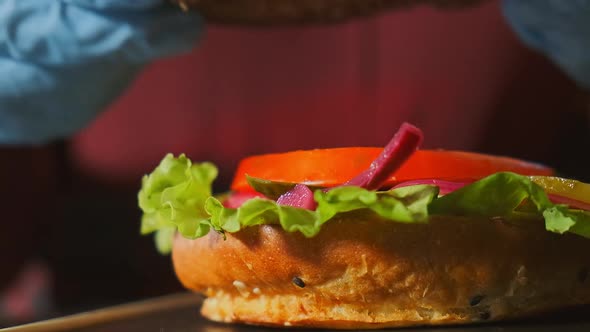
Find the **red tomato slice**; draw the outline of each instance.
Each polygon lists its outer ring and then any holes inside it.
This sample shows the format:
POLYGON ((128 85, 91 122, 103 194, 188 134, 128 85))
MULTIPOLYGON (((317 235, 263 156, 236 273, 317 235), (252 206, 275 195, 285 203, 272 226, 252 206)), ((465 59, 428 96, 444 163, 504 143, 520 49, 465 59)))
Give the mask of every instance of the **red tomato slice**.
MULTIPOLYGON (((273 181, 295 183, 324 187, 330 187, 339 185, 351 179, 369 167, 371 163, 381 152, 383 148, 354 147, 350 148, 342 148, 307 150, 254 156, 243 159, 238 166, 231 188, 235 191, 252 191, 246 180, 246 175, 273 181)), ((455 181, 471 181, 479 179, 497 172, 508 171, 524 175, 553 175, 553 170, 545 166, 516 159, 468 152, 436 150, 419 150, 411 156, 405 164, 390 176, 384 187, 392 186, 399 182, 420 179, 437 179, 455 181)))

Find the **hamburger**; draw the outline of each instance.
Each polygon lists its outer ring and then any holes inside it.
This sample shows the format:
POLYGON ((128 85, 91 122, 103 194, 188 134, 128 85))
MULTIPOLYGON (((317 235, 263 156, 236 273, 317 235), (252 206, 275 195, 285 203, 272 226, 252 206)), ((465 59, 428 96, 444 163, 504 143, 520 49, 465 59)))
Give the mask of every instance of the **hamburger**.
POLYGON ((214 321, 276 326, 290 326, 349 329, 473 323, 518 318, 590 303, 590 256, 585 254, 590 248, 590 185, 570 179, 556 177, 553 170, 545 166, 510 158, 456 151, 418 150, 423 135, 418 128, 405 123, 385 148, 344 148, 288 152, 248 157, 239 164, 230 193, 214 196, 210 189, 218 171, 212 163, 193 163, 185 156, 167 155, 151 174, 144 176, 138 199, 143 213, 142 234, 154 233, 159 251, 171 252, 175 272, 185 288, 206 295, 201 311, 204 316, 214 321))
POLYGON ((375 15, 387 10, 406 8, 424 4, 430 5, 440 8, 460 8, 474 5, 484 0, 170 0, 185 10, 197 10, 207 21, 215 23, 260 25, 275 24, 328 23, 338 22, 355 17, 363 17, 375 15))

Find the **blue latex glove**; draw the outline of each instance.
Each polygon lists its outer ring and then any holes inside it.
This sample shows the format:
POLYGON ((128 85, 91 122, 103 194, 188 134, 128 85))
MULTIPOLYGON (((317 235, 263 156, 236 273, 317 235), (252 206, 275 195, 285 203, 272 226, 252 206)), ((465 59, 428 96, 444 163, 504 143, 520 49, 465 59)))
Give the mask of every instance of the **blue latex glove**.
POLYGON ((545 54, 561 68, 582 87, 590 90, 590 0, 504 0, 503 5, 504 14, 508 21, 519 36, 528 46, 545 54))
POLYGON ((86 125, 127 87, 143 66, 155 59, 188 51, 194 46, 201 32, 201 18, 193 13, 185 13, 161 0, 0 0, 0 143, 19 144, 44 143, 57 138, 69 136, 86 125))

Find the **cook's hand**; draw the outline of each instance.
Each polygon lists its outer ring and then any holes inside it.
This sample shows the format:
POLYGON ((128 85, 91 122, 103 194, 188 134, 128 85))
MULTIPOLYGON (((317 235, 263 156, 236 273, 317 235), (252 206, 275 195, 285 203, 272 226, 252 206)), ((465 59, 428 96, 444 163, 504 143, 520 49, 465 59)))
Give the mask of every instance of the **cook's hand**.
POLYGON ((161 0, 1 0, 0 5, 0 143, 25 144, 46 142, 56 138, 69 136, 85 125, 117 97, 139 72, 144 65, 155 59, 188 51, 193 47, 201 32, 201 18, 193 13, 185 13, 161 0))
POLYGON ((527 45, 544 53, 584 88, 590 89, 590 0, 504 0, 503 5, 504 14, 516 32, 527 45))

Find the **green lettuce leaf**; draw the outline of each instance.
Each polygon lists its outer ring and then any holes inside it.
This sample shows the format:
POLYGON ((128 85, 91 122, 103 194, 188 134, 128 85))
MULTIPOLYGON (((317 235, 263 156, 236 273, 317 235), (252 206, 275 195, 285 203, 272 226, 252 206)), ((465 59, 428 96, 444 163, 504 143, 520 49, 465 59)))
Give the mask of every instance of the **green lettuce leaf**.
POLYGON ((217 199, 210 197, 205 204, 208 212, 211 216, 211 223, 216 230, 234 232, 238 231, 243 227, 265 224, 280 224, 285 231, 292 232, 300 232, 307 237, 314 237, 320 230, 322 225, 338 214, 363 209, 371 210, 388 220, 402 222, 426 222, 428 217, 427 211, 428 205, 436 196, 439 189, 435 187, 423 185, 397 189, 384 192, 376 192, 357 187, 340 187, 327 192, 320 190, 315 191, 314 197, 318 203, 318 208, 314 211, 287 206, 278 205, 275 201, 261 198, 255 198, 247 201, 240 207, 236 209, 225 208, 217 199))
POLYGON ((314 211, 278 205, 275 201, 267 199, 257 198, 249 200, 237 209, 225 208, 215 197, 211 197, 206 201, 207 210, 211 215, 211 223, 216 230, 223 232, 237 232, 243 227, 265 224, 281 224, 284 229, 290 232, 299 231, 309 237, 314 236, 319 231, 319 227, 315 227, 317 217, 314 211))
MULTIPOLYGON (((225 208, 219 199, 212 196, 211 185, 217 175, 217 169, 210 163, 194 164, 182 154, 177 158, 168 154, 153 172, 143 178, 142 187, 138 195, 139 205, 143 212, 141 227, 142 234, 156 233, 155 238, 158 250, 164 254, 171 250, 173 237, 176 232, 187 238, 192 239, 204 236, 212 229, 222 234, 236 232, 245 227, 264 224, 277 224, 289 232, 299 232, 308 238, 317 235, 323 225, 338 214, 359 210, 373 213, 388 221, 407 223, 427 223, 430 215, 516 218, 526 215, 536 218, 544 218, 546 230, 562 234, 568 232, 590 238, 590 212, 570 209, 565 206, 552 203, 542 188, 527 177, 511 173, 497 173, 439 198, 438 186, 416 185, 384 191, 372 191, 352 186, 337 187, 327 191, 316 189, 313 197, 319 205, 315 211, 287 206, 280 206, 274 200, 259 198, 250 199, 237 209, 225 208)), ((274 185, 265 182, 260 185, 274 185)))
POLYGON ((170 253, 172 249, 173 241, 176 231, 176 227, 170 226, 172 227, 164 227, 160 229, 155 232, 155 241, 157 250, 161 253, 164 254, 170 253))
POLYGON ((570 217, 575 221, 575 224, 571 226, 571 227, 568 231, 575 234, 586 237, 586 238, 590 238, 590 215, 587 211, 575 210, 569 210, 570 217))
MULTIPOLYGON (((246 179, 249 185, 256 191, 262 194, 266 197, 270 199, 276 200, 282 195, 294 188, 296 185, 296 183, 274 181, 253 177, 246 175, 246 179)), ((315 186, 307 186, 313 191, 322 188, 315 186)))
POLYGON ((156 240, 158 248, 166 249, 172 246, 165 243, 165 238, 171 243, 172 238, 170 229, 177 229, 182 236, 193 239, 206 235, 209 231, 211 226, 209 214, 205 210, 205 202, 211 195, 211 185, 217 174, 217 168, 211 163, 193 164, 185 155, 181 155, 177 158, 168 153, 151 174, 145 176, 142 180, 142 187, 138 195, 139 206, 143 212, 141 224, 141 234, 148 234, 157 231, 156 240))
POLYGON ((279 198, 279 197, 295 187, 297 185, 294 183, 290 183, 280 182, 262 179, 253 177, 246 175, 246 179, 249 185, 256 191, 262 194, 266 197, 275 200, 279 198))
POLYGON ((362 188, 350 186, 338 187, 326 192, 319 190, 315 191, 314 197, 318 204, 317 212, 319 216, 319 221, 321 225, 339 213, 362 209, 369 209, 386 219, 395 221, 408 223, 421 222, 427 222, 428 218, 428 205, 438 196, 438 187, 426 185, 415 185, 417 186, 404 187, 380 192, 370 191, 362 188))
POLYGON ((569 231, 590 238, 590 228, 588 214, 583 212, 569 209, 565 205, 553 204, 549 199, 543 188, 532 181, 528 177, 508 172, 503 172, 494 174, 432 201, 429 207, 429 213, 439 215, 471 216, 489 218, 497 217, 512 218, 516 216, 520 207, 526 204, 525 211, 544 218, 547 231, 562 234, 569 231))
POLYGON ((318 208, 314 211, 287 206, 280 206, 274 200, 258 198, 251 199, 237 209, 225 208, 219 200, 211 195, 211 185, 217 174, 217 169, 210 163, 194 164, 182 154, 177 158, 168 154, 153 172, 143 178, 142 187, 138 195, 139 205, 143 212, 141 227, 141 234, 157 233, 155 238, 158 250, 163 253, 169 252, 175 231, 187 238, 194 239, 205 235, 212 229, 220 233, 236 232, 245 227, 263 224, 280 224, 287 232, 299 232, 308 237, 314 237, 320 230, 322 225, 338 214, 356 210, 370 210, 388 220, 402 222, 426 222, 428 217, 428 204, 438 195, 438 187, 424 185, 401 188, 383 192, 376 192, 356 187, 340 187, 327 192, 316 190, 314 198, 318 201, 318 208))

